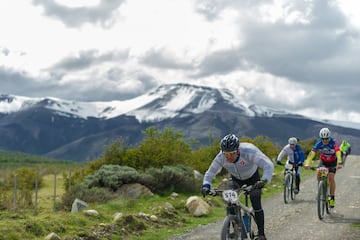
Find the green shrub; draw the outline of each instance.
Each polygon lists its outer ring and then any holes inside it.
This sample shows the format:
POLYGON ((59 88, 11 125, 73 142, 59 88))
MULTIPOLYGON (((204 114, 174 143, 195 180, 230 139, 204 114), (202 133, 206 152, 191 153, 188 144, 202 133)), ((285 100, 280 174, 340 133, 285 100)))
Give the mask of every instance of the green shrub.
POLYGON ((103 165, 99 170, 92 174, 88 175, 85 179, 83 183, 89 188, 95 187, 106 188, 114 192, 124 184, 131 183, 144 183, 144 178, 148 181, 153 178, 150 176, 145 176, 144 174, 140 174, 137 170, 131 167, 126 166, 112 165, 103 165))
POLYGON ((199 183, 197 183, 193 175, 193 170, 185 166, 180 165, 176 166, 165 166, 162 168, 150 168, 145 171, 150 175, 153 176, 155 182, 152 184, 156 184, 152 187, 156 193, 163 194, 161 193, 176 191, 174 192, 192 193, 198 191, 199 187, 199 183))
POLYGON ((73 201, 77 198, 82 200, 88 203, 97 202, 106 202, 110 200, 115 198, 116 196, 109 191, 108 189, 96 187, 90 188, 83 184, 78 184, 72 187, 72 188, 62 195, 62 199, 61 203, 64 210, 70 210, 72 206, 73 201))

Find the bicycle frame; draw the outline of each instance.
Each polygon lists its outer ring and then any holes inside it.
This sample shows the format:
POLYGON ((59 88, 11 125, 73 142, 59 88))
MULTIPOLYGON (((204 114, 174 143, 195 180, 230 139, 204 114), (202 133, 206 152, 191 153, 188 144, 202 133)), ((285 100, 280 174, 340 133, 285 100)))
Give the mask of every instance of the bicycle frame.
POLYGON ((252 228, 251 222, 253 221, 255 224, 255 214, 253 208, 248 206, 248 196, 251 191, 252 186, 245 186, 238 189, 232 190, 216 190, 218 189, 211 190, 209 194, 213 196, 220 194, 222 195, 223 199, 227 204, 226 209, 226 216, 225 216, 221 232, 221 240, 230 239, 254 239, 254 232, 252 228), (245 195, 245 203, 242 203, 239 199, 241 195, 245 195), (244 217, 245 219, 248 215, 248 223, 244 223, 244 217))
POLYGON ((327 214, 330 214, 329 197, 329 186, 328 177, 329 169, 326 167, 320 167, 317 169, 318 177, 318 187, 317 204, 318 216, 321 221, 324 217, 324 213, 326 207, 326 209, 327 214))

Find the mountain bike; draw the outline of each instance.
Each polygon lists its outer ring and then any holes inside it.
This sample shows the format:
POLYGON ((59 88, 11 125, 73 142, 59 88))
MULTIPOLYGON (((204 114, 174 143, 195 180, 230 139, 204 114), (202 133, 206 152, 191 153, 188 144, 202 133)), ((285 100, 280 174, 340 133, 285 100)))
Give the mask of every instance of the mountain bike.
POLYGON ((321 166, 317 168, 318 186, 317 200, 317 204, 318 216, 321 221, 324 217, 324 213, 326 208, 326 213, 329 214, 331 213, 330 202, 329 185, 328 178, 329 168, 321 166))
POLYGON ((296 172, 295 170, 297 166, 295 163, 291 163, 287 161, 285 164, 284 183, 284 200, 285 204, 287 204, 291 197, 291 200, 295 200, 295 187, 296 172))
POLYGON ((252 207, 249 207, 249 193, 253 190, 253 186, 246 185, 234 190, 220 190, 216 189, 210 190, 209 195, 215 196, 221 194, 223 200, 227 203, 226 210, 226 216, 224 219, 221 231, 220 238, 222 240, 226 240, 231 239, 235 240, 252 239, 259 239, 254 233, 254 229, 258 230, 255 219, 255 213, 252 207), (244 203, 240 202, 240 198, 243 194, 245 196, 244 203))

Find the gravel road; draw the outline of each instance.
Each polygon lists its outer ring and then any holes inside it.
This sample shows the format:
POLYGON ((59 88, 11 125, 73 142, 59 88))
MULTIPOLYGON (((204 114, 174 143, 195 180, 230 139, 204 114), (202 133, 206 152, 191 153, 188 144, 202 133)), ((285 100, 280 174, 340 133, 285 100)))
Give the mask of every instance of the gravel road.
MULTIPOLYGON (((340 240, 356 240, 360 239, 360 227, 350 227, 352 223, 360 224, 360 156, 356 156, 350 155, 347 160, 345 168, 337 171, 336 178, 337 187, 336 192, 336 206, 334 212, 330 215, 325 215, 323 220, 318 220, 316 199, 317 189, 317 183, 315 175, 302 180, 300 193, 297 195, 296 199, 288 204, 284 204, 282 193, 263 201, 263 206, 265 213, 265 231, 268 240, 279 239, 286 240, 290 239, 319 240, 325 239, 340 240)), ((222 219, 220 221, 206 225, 200 226, 185 234, 167 239, 169 240, 219 240, 222 219)))

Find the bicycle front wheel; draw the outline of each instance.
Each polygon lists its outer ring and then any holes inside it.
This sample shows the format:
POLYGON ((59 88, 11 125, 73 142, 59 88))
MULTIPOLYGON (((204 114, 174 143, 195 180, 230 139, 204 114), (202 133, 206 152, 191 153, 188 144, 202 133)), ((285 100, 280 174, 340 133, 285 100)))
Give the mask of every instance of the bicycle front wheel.
POLYGON ((291 192, 291 176, 288 174, 286 174, 284 180, 284 201, 286 205, 289 201, 291 192))
POLYGON ((242 229, 240 223, 237 223, 237 222, 234 217, 228 216, 226 216, 224 220, 223 225, 221 230, 221 234, 220 239, 223 240, 236 240, 240 239, 240 237, 242 229))
POLYGON ((318 184, 318 189, 317 204, 318 216, 320 220, 322 220, 324 216, 325 207, 327 199, 326 192, 326 188, 325 184, 321 179, 318 184))
POLYGON ((325 187, 326 187, 324 191, 326 192, 324 193, 326 197, 326 212, 327 214, 331 214, 332 207, 331 209, 330 206, 330 198, 331 200, 329 193, 329 188, 326 183, 325 187))

